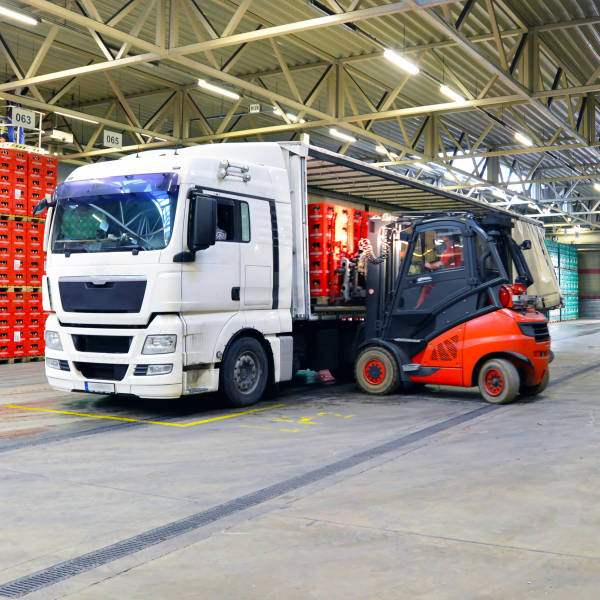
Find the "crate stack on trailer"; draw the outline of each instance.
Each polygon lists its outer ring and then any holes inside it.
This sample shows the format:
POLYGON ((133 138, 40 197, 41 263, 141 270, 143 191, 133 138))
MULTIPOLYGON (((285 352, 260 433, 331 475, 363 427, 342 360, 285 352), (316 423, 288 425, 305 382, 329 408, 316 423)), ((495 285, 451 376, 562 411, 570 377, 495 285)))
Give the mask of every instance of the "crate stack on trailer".
POLYGON ((309 249, 310 265, 310 282, 311 296, 323 302, 338 300, 342 294, 341 288, 343 280, 341 272, 342 259, 347 258, 352 258, 357 254, 359 240, 368 236, 368 226, 370 213, 363 210, 358 210, 348 206, 328 203, 311 203, 308 208, 309 249))
POLYGON ((33 209, 43 198, 53 193, 57 182, 57 159, 19 147, 0 147, 0 360, 44 356, 44 330, 45 316, 42 309, 41 286, 44 264, 43 242, 45 217, 33 217, 33 209))
POLYGON ((549 318, 550 321, 561 321, 577 319, 579 315, 578 300, 579 302, 578 275, 578 258, 576 246, 561 243, 551 240, 546 240, 546 245, 557 275, 563 300, 563 307, 550 311, 549 318))

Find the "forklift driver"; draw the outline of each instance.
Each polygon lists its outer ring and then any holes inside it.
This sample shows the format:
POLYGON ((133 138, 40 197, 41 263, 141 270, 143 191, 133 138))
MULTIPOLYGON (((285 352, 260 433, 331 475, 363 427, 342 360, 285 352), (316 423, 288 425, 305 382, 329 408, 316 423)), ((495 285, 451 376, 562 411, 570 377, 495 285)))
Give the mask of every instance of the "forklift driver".
POLYGON ((429 270, 437 270, 443 268, 458 268, 462 266, 463 259, 462 250, 462 245, 460 242, 460 236, 456 235, 452 235, 443 238, 445 248, 439 258, 439 259, 433 262, 425 262, 425 268, 429 270))

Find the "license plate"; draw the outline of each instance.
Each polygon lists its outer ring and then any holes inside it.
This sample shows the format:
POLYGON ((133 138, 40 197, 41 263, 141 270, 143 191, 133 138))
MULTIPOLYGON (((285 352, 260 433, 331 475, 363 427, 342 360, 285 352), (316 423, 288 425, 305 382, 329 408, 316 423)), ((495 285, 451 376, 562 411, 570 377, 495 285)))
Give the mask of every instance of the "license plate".
POLYGON ((106 394, 111 393, 115 393, 115 384, 110 383, 92 382, 85 382, 85 389, 87 392, 102 393, 106 394))

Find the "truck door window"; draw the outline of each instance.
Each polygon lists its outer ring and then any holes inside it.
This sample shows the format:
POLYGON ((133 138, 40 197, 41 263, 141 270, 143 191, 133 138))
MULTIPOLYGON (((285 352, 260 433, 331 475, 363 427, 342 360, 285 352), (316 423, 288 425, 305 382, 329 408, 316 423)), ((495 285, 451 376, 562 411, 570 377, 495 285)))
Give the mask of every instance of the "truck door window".
POLYGON ((489 243, 480 235, 478 233, 475 237, 476 241, 477 271, 482 282, 486 282, 496 278, 500 275, 498 266, 495 261, 490 249, 489 243))
POLYGON ((219 198, 217 201, 217 208, 216 241, 243 242, 250 242, 250 221, 248 203, 235 200, 219 198))

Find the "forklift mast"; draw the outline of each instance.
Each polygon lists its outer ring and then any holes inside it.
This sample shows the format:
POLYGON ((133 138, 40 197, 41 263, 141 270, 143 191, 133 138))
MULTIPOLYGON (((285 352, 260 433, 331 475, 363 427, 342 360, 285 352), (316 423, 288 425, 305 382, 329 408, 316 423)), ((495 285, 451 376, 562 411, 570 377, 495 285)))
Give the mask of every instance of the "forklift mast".
POLYGON ((528 241, 519 246, 511 237, 511 217, 503 215, 488 215, 480 217, 462 213, 407 217, 401 217, 391 222, 377 221, 370 229, 370 244, 374 251, 369 258, 366 287, 365 339, 382 339, 391 342, 409 357, 424 348, 429 341, 444 331, 478 316, 503 308, 499 293, 501 288, 512 281, 512 269, 516 269, 516 280, 524 290, 534 282, 522 252, 528 241))

